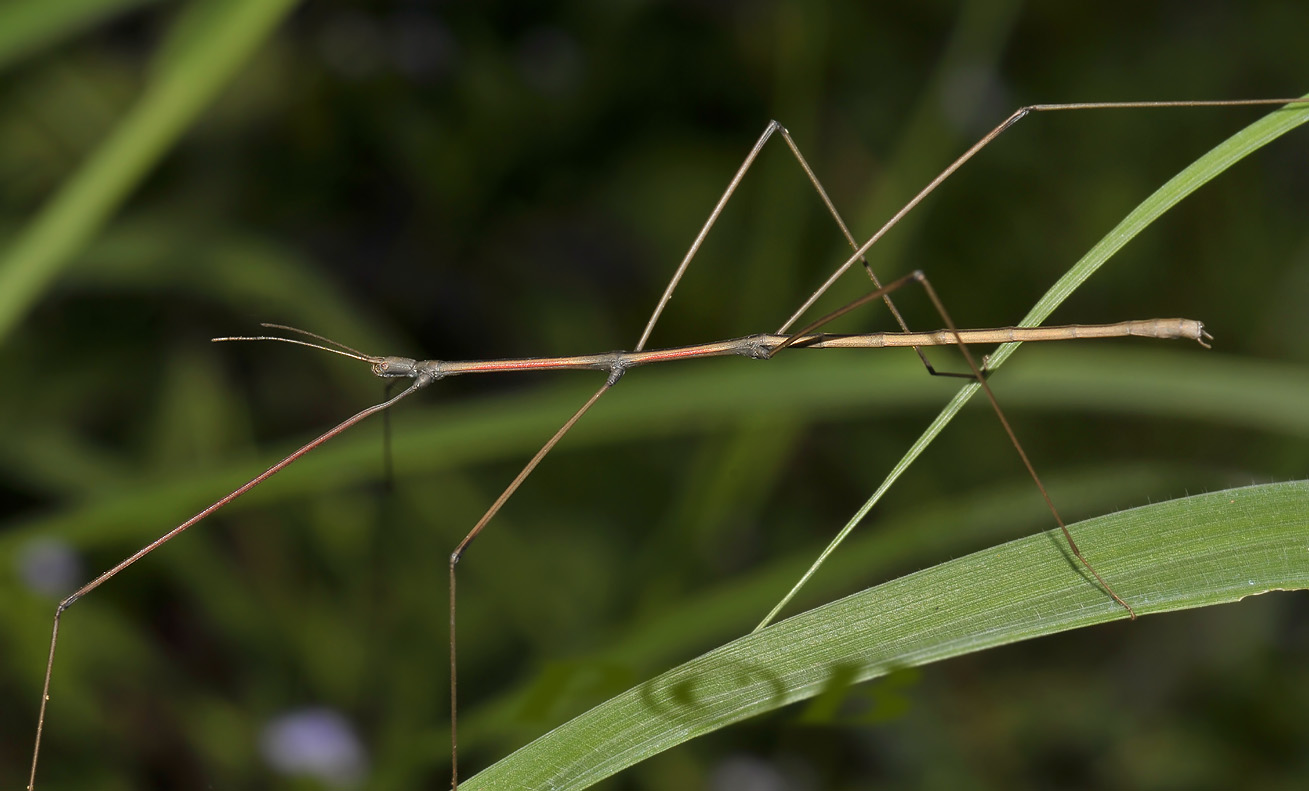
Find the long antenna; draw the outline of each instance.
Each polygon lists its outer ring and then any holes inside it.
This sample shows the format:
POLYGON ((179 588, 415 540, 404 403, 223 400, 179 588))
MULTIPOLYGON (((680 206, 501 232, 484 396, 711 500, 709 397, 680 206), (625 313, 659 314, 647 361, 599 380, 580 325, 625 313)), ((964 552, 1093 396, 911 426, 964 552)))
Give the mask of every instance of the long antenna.
POLYGON ((366 354, 346 345, 312 332, 287 325, 262 322, 260 326, 292 332, 316 339, 322 343, 315 343, 278 336, 233 336, 212 338, 211 342, 264 341, 273 341, 297 345, 315 349, 374 364, 379 363, 383 358, 366 354))

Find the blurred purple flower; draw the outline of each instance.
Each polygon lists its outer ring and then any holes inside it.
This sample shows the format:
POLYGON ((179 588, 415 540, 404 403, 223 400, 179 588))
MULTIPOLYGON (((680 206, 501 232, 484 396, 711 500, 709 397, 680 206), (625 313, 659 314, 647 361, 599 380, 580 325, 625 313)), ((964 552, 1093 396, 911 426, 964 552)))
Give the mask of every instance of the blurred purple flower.
POLYGON ((710 788, 723 791, 783 791, 786 787, 785 779, 779 771, 767 762, 756 758, 736 754, 723 760, 714 768, 710 781, 710 788))
POLYGON ((29 589, 41 594, 61 598, 71 593, 82 580, 83 573, 80 558, 69 543, 53 539, 42 538, 32 540, 23 545, 16 557, 17 573, 29 589))
POLYGON ((350 723, 337 711, 324 707, 308 707, 277 716, 265 726, 260 741, 260 749, 267 763, 277 772, 287 775, 314 776, 333 786, 350 786, 358 784, 364 776, 367 762, 363 747, 350 723))
POLYGON ((724 758, 713 769, 708 784, 711 791, 805 791, 818 787, 807 766, 783 758, 778 762, 738 753, 724 758))

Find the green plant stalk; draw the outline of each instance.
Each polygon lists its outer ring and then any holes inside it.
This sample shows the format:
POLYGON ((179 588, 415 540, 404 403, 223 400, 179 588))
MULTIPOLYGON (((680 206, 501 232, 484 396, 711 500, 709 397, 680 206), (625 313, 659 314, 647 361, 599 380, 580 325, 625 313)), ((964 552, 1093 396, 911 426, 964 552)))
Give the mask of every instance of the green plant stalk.
MULTIPOLYGON (((294 0, 233 0, 219 4, 209 3, 193 10, 204 15, 204 35, 189 35, 186 48, 169 56, 134 107, 111 135, 29 223, 0 260, 0 340, 7 336, 21 321, 59 273, 102 226, 135 187, 217 95, 294 4, 294 0)), ((182 17, 179 28, 195 22, 195 17, 182 17)))
MULTIPOLYGON (((467 789, 520 788, 581 789, 668 748, 726 725, 831 691, 832 679, 853 684, 908 668, 996 646, 1125 618, 1125 612, 1086 579, 1057 530, 1003 544, 879 585, 740 638, 623 693, 545 735, 460 785, 467 789)), ((1095 546, 1107 579, 1143 616, 1231 602, 1266 592, 1309 589, 1309 480, 1227 490, 1150 505, 1076 523, 1076 532, 1095 546)))

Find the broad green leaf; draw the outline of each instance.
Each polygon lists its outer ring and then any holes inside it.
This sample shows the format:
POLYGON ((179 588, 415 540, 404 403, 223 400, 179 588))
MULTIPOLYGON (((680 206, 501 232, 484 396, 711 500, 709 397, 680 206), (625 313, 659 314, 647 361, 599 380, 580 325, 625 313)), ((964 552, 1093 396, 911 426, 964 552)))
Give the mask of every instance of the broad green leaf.
MULTIPOLYGON (((996 646, 1125 618, 1126 613, 1080 571, 1058 532, 1047 532, 1010 542, 900 578, 809 611, 732 642, 626 692, 541 737, 460 786, 467 789, 518 788, 581 789, 653 755, 704 733, 831 690, 835 678, 842 685, 996 646)), ((1254 594, 1309 588, 1309 480, 1227 490, 1151 505, 1088 520, 1071 526, 1109 582, 1144 616, 1237 601, 1254 594)))

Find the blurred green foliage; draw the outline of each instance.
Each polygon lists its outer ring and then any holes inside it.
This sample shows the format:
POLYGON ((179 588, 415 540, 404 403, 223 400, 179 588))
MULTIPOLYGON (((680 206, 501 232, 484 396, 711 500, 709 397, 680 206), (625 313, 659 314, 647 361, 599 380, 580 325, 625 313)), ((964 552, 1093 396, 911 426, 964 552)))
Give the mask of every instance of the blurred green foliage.
MULTIPOLYGON (((268 320, 300 325, 371 352, 459 358, 630 348, 676 262, 768 118, 786 123, 856 233, 866 235, 971 142, 1020 103, 1064 101, 1254 97, 1305 92, 1307 8, 1286 2, 1059 5, 1006 3, 309 3, 10 0, 0 15, 0 278, 21 277, 0 295, 0 453, 6 499, 0 549, 0 787, 23 784, 54 598, 24 583, 35 539, 70 542, 87 580, 310 437, 381 395, 362 365, 289 347, 209 345, 268 320), (39 276, 11 274, 37 239, 39 276)), ((444 382, 397 412, 394 488, 382 486, 381 422, 360 427, 80 603, 66 615, 39 787, 88 789, 317 787, 272 773, 258 751, 261 729, 284 712, 321 705, 343 713, 365 743, 372 789, 442 787, 446 772, 445 557, 518 466, 596 383, 581 375, 444 382)), ((549 459, 462 564, 461 680, 466 771, 484 765, 608 694, 747 631, 876 484, 954 387, 923 376, 912 356, 850 353, 819 359, 799 354, 761 366, 729 360, 632 373, 549 459), (520 703, 551 665, 616 657, 604 681, 544 711, 520 703)), ((785 712, 706 736, 617 776, 616 788, 764 788, 1303 787, 1309 608, 1297 594, 1104 628, 962 658, 926 669, 902 718, 869 728, 801 727, 785 712)), ((1069 519, 1206 489, 1307 476, 1309 431, 1293 405, 1309 364, 1308 140, 1301 131, 1257 154, 1150 227, 1053 317, 1073 323, 1180 314, 1204 320, 1217 337, 1216 352, 1112 342, 1069 351, 1025 349, 992 383, 1069 519)), ((876 248, 871 262, 883 276, 925 268, 962 325, 1011 324, 1092 243, 1158 184, 1262 111, 1197 110, 1045 116, 1022 121, 876 248)), ((653 339, 666 346, 774 328, 842 257, 842 243, 787 153, 768 149, 702 252, 653 339)), ((1046 526, 1041 504, 990 415, 978 405, 953 424, 893 492, 864 531, 899 536, 821 576, 799 607, 1046 526), (955 522, 984 526, 964 536, 939 531, 955 522)), ((903 302, 912 326, 936 326, 929 306, 911 294, 903 302)), ((875 310, 844 326, 887 327, 875 310)), ((867 288, 854 277, 825 306, 867 288)))

